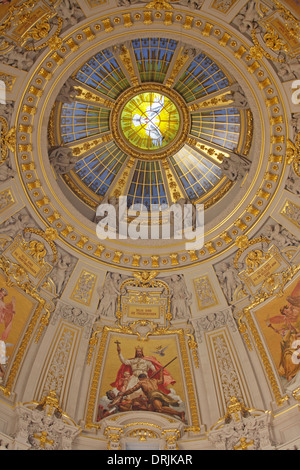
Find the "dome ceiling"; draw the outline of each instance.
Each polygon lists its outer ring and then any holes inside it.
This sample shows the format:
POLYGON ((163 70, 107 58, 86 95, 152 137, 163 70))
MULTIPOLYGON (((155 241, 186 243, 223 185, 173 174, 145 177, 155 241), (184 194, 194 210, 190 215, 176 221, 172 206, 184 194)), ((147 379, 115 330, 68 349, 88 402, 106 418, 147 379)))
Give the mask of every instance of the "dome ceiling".
MULTIPOLYGON (((92 206, 111 195, 120 196, 114 188, 117 181, 121 179, 130 157, 134 157, 133 171, 127 181, 126 191, 128 208, 134 204, 141 204, 148 209, 158 206, 169 206, 182 197, 194 203, 202 202, 226 187, 229 181, 221 166, 223 158, 229 158, 229 151, 238 151, 242 146, 247 130, 246 109, 237 109, 232 103, 230 87, 232 80, 212 58, 202 52, 195 54, 185 71, 177 74, 172 87, 168 86, 168 70, 174 66, 174 57, 183 46, 177 41, 166 38, 146 38, 132 40, 127 46, 120 44, 109 49, 103 49, 85 62, 72 77, 72 96, 59 95, 56 107, 54 128, 58 130, 56 140, 59 145, 73 148, 83 142, 91 149, 79 155, 74 167, 68 174, 65 181, 87 195, 92 206), (131 55, 135 73, 128 81, 126 67, 114 52, 122 49, 131 55), (93 148, 92 141, 104 135, 108 137, 104 145, 93 148), (106 99, 106 105, 94 102, 96 96, 106 99), (209 110, 204 107, 211 95, 213 100, 209 110), (167 178, 164 160, 173 178, 167 178), (210 145, 210 151, 206 153, 200 148, 206 145, 210 145), (179 182, 176 187, 173 180, 179 182), (219 104, 215 109, 213 103, 219 104)), ((189 52, 187 47, 184 53, 187 58, 189 52)))
POLYGON ((30 448, 73 448, 118 449, 158 441, 164 450, 198 448, 251 448, 284 448, 294 442, 300 445, 298 415, 300 366, 289 359, 294 346, 286 341, 286 333, 299 331, 299 203, 300 123, 297 105, 291 100, 291 84, 300 74, 298 59, 300 48, 299 32, 285 8, 276 0, 251 1, 127 0, 14 0, 5 10, 0 41, 3 78, 6 77, 8 104, 0 107, 1 143, 0 181, 2 185, 0 206, 1 224, 0 250, 2 304, 7 307, 9 325, 1 324, 4 366, 0 373, 1 410, 0 435, 12 444, 30 448), (148 214, 163 213, 157 224, 163 230, 169 209, 174 203, 204 206, 204 245, 191 247, 174 233, 168 238, 99 237, 97 208, 106 202, 117 208, 124 195, 127 199, 124 220, 131 225, 137 214, 149 233, 148 214), (132 357, 151 356, 168 372, 168 385, 175 409, 152 408, 151 399, 128 402, 114 409, 112 392, 132 388, 122 366, 132 357), (57 434, 47 413, 49 403, 67 420, 63 431, 57 419, 57 434), (235 418, 245 426, 231 440, 235 418), (70 440, 58 443, 65 430, 70 440))
POLYGON ((234 26, 221 24, 216 18, 208 18, 196 9, 192 13, 184 8, 158 11, 155 7, 145 10, 137 4, 131 6, 129 12, 106 11, 88 22, 83 21, 62 35, 59 47, 55 45, 42 55, 24 88, 20 105, 16 113, 18 154, 17 163, 26 193, 37 215, 46 225, 56 230, 63 244, 91 259, 129 269, 145 267, 167 269, 201 263, 232 249, 238 237, 257 230, 280 187, 286 163, 284 156, 288 134, 281 84, 273 68, 268 64, 257 60, 256 52, 234 26), (111 198, 117 201, 122 196, 127 196, 127 205, 138 204, 167 207, 178 201, 204 204, 205 230, 204 245, 198 249, 188 249, 184 240, 127 240, 99 239, 96 233, 96 211, 99 204, 111 198), (151 36, 144 26, 151 23, 151 36))

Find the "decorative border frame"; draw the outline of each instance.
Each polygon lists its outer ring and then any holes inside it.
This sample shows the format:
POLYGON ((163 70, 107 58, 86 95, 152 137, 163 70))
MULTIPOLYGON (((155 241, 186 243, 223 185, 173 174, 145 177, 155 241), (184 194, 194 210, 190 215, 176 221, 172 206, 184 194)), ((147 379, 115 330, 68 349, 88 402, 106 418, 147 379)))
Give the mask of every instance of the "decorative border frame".
MULTIPOLYGON (((148 340, 151 336, 164 335, 177 335, 181 359, 183 364, 184 378, 186 388, 191 421, 191 426, 187 426, 185 430, 197 433, 200 431, 200 420, 197 407, 189 358, 186 342, 185 333, 183 329, 170 330, 162 329, 157 329, 148 336, 148 340)), ((94 362, 94 371, 92 376, 88 399, 88 405, 86 414, 85 427, 89 429, 99 429, 101 425, 94 422, 94 415, 96 407, 96 403, 98 392, 98 387, 101 376, 104 355, 109 333, 130 334, 136 336, 130 328, 120 328, 104 326, 101 332, 101 338, 97 356, 94 362)))
POLYGON ((277 405, 281 407, 288 398, 288 395, 282 395, 274 369, 268 355, 261 337, 261 335, 254 321, 251 311, 259 306, 267 300, 276 295, 283 295, 284 289, 287 284, 294 279, 296 275, 300 270, 300 265, 294 265, 289 267, 284 271, 272 274, 265 282, 259 292, 248 306, 243 309, 238 318, 239 330, 250 350, 251 345, 247 331, 247 326, 250 331, 269 381, 277 405), (245 318, 246 322, 243 319, 245 318))
POLYGON ((38 342, 43 330, 48 324, 50 315, 50 311, 46 301, 43 297, 41 297, 29 280, 22 282, 24 272, 23 268, 1 255, 0 260, 0 268, 6 278, 6 283, 11 287, 15 287, 22 290, 27 295, 31 297, 37 304, 30 321, 24 334, 12 364, 7 378, 4 385, 0 385, 0 389, 5 395, 9 396, 12 391, 13 385, 28 345, 39 321, 40 325, 39 329, 36 334, 35 343, 38 342), (44 315, 40 316, 44 309, 44 315))

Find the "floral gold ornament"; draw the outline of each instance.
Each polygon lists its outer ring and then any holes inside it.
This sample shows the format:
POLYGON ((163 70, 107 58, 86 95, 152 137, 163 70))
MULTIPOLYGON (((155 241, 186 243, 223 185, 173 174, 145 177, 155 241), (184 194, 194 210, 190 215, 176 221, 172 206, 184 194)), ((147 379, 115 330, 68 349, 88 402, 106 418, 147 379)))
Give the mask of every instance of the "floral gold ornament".
POLYGON ((1 153, 0 164, 6 160, 8 156, 8 151, 15 152, 16 146, 16 129, 17 128, 13 127, 9 130, 7 121, 4 117, 0 117, 0 124, 1 128, 0 133, 0 145, 1 153))
POLYGON ((298 132, 295 137, 295 141, 293 142, 289 140, 287 143, 287 152, 286 154, 287 158, 287 162, 290 166, 291 163, 296 174, 300 177, 300 132, 298 132))
POLYGON ((150 9, 159 10, 169 10, 173 9, 173 7, 170 3, 170 0, 152 0, 154 1, 150 1, 147 5, 146 8, 152 10, 150 9))

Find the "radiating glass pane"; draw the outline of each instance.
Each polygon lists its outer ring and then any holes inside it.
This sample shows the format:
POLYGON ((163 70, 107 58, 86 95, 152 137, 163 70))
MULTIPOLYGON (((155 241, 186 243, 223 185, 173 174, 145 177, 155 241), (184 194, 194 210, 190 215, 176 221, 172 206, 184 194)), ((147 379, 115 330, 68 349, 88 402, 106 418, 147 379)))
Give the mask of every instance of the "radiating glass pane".
POLYGON ((219 167, 208 160, 203 156, 201 156, 198 152, 187 145, 185 145, 180 151, 170 158, 172 164, 183 185, 188 196, 192 200, 196 200, 203 196, 213 188, 221 179, 223 175, 222 171, 219 167))
POLYGON ((210 111, 206 111, 192 114, 191 135, 201 138, 210 142, 215 143, 227 149, 233 150, 238 146, 241 125, 240 124, 240 112, 235 108, 226 108, 224 109, 210 111))
POLYGON ((115 57, 109 50, 105 49, 97 54, 84 64, 76 74, 76 79, 96 89, 100 92, 114 99, 118 97, 122 92, 130 86, 128 81, 123 72, 115 57))
POLYGON ((115 144, 114 142, 110 142, 97 151, 85 157, 78 162, 75 167, 74 170, 77 175, 90 190, 100 196, 104 196, 120 170, 127 157, 115 144))
POLYGON ((202 53, 193 60, 187 69, 180 78, 174 88, 182 95, 187 102, 190 102, 197 99, 226 87, 230 85, 228 79, 218 65, 210 58, 202 53))
POLYGON ((110 111, 106 109, 93 106, 77 102, 71 103, 64 103, 61 110, 60 129, 61 136, 64 143, 75 141, 93 135, 106 132, 109 130, 109 119, 110 111))
POLYGON ((132 44, 138 68, 140 74, 141 82, 154 82, 163 83, 175 50, 177 45, 177 41, 171 39, 157 38, 144 38, 132 40, 132 44))
POLYGON ((138 160, 137 163, 128 193, 128 207, 134 204, 144 204, 149 210, 151 205, 163 205, 167 204, 167 198, 162 176, 161 166, 159 161, 148 161, 138 160))

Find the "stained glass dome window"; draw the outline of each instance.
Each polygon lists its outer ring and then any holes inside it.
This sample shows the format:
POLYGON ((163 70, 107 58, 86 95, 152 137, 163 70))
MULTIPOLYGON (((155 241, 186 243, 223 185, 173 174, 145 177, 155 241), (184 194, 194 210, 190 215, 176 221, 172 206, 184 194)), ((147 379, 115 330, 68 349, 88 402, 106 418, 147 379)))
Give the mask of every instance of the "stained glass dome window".
POLYGON ((146 92, 138 95, 131 99, 125 106, 122 113, 120 122, 123 133, 126 139, 136 147, 146 150, 154 150, 157 148, 161 148, 169 144, 175 137, 179 129, 179 114, 176 105, 167 97, 161 94, 150 92, 146 92))
POLYGON ((100 51, 79 67, 72 77, 77 95, 72 102, 65 103, 57 102, 55 115, 58 121, 54 126, 57 131, 57 144, 71 147, 78 160, 69 174, 60 176, 77 195, 83 194, 82 200, 96 207, 104 197, 126 195, 129 204, 144 204, 147 208, 154 204, 170 205, 182 196, 194 203, 213 199, 218 201, 218 194, 224 194, 221 188, 228 187, 228 180, 222 169, 222 158, 228 157, 231 152, 242 152, 247 130, 246 125, 245 110, 237 109, 231 101, 226 102, 223 96, 229 93, 234 80, 215 60, 204 52, 189 58, 183 67, 178 65, 177 59, 186 46, 178 41, 166 38, 140 38, 119 47, 114 46, 100 51), (125 62, 120 51, 127 53, 125 62), (128 60, 132 61, 129 74, 128 60))

